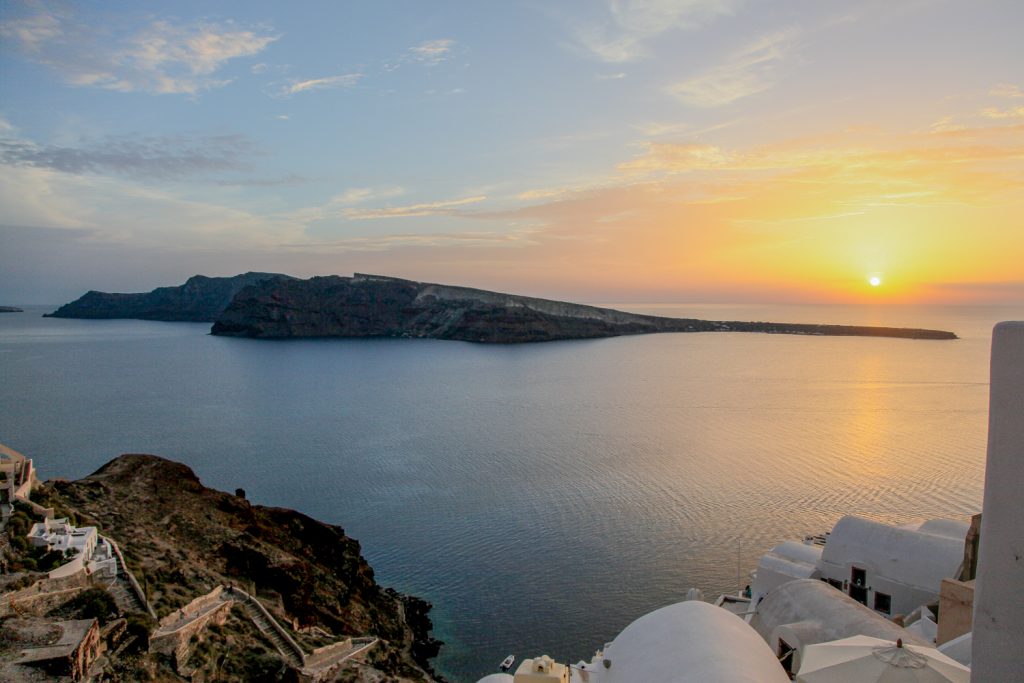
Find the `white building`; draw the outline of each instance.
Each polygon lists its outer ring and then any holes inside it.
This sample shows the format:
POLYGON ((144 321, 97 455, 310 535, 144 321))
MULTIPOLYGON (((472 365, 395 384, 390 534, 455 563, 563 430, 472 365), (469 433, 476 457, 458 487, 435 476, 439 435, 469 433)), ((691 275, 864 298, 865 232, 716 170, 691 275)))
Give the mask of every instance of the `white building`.
POLYGON ((37 483, 32 460, 0 443, 0 518, 5 519, 13 513, 13 503, 17 500, 28 500, 31 490, 37 483))
POLYGON ((544 657, 522 661, 514 676, 507 674, 491 674, 477 683, 630 683, 657 683, 671 681, 675 683, 786 683, 789 679, 767 644, 742 619, 724 610, 696 599, 667 606, 642 616, 630 624, 610 643, 590 661, 568 666, 555 663, 544 657))
POLYGON ((798 671, 804 647, 808 645, 838 640, 857 635, 869 636, 893 642, 900 638, 907 644, 926 646, 930 644, 819 580, 799 579, 788 582, 769 592, 760 603, 750 623, 756 632, 768 643, 788 672, 798 671))
POLYGON ((922 605, 938 601, 942 578, 960 578, 969 524, 948 520, 932 520, 916 526, 891 526, 852 516, 845 516, 837 522, 824 547, 818 566, 821 578, 859 602, 886 616, 906 615, 922 605))
POLYGON ((91 561, 96 549, 98 538, 98 532, 96 527, 74 527, 69 524, 67 517, 57 519, 49 519, 33 524, 29 532, 28 537, 32 545, 38 547, 46 547, 50 551, 55 551, 65 553, 69 551, 84 564, 91 561))
POLYGON ((787 541, 773 548, 760 558, 751 586, 751 604, 756 607, 769 592, 786 583, 799 579, 819 578, 821 574, 818 565, 821 560, 823 546, 809 542, 787 541))

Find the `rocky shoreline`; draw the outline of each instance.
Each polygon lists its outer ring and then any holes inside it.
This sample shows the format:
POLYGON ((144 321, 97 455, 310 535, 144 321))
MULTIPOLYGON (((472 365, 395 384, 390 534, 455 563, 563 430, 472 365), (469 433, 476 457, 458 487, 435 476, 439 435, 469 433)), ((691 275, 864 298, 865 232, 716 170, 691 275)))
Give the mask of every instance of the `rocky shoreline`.
MULTIPOLYGON (((93 526, 115 541, 146 599, 144 620, 155 614, 156 622, 146 622, 148 649, 134 649, 122 660, 113 657, 109 669, 130 672, 120 680, 234 680, 256 676, 259 680, 364 681, 390 680, 408 682, 443 681, 429 665, 442 643, 431 636, 430 602, 379 586, 356 541, 337 526, 320 522, 294 510, 251 504, 241 489, 232 494, 207 488, 186 465, 152 455, 130 454, 117 457, 89 476, 77 481, 52 480, 32 491, 32 501, 79 527, 93 526), (201 628, 177 645, 156 647, 176 631, 175 621, 187 624, 189 610, 209 609, 225 603, 209 628, 201 628), (370 643, 365 652, 346 661, 343 648, 350 637, 352 643, 370 643), (216 674, 229 665, 236 673, 225 678, 216 674), (245 595, 228 605, 223 595, 245 595), (267 624, 273 624, 279 636, 267 636, 267 624), (281 639, 290 642, 292 650, 280 651, 281 639), (335 670, 320 666, 333 656, 335 670), (252 613, 254 606, 266 614, 263 621, 252 613)), ((18 552, 19 543, 8 537, 0 546, 0 574, 6 579, 25 574, 16 585, 47 576, 32 573, 32 556, 18 552)), ((52 605, 35 617, 45 618, 52 605)), ((20 607, 17 616, 32 616, 20 607)))

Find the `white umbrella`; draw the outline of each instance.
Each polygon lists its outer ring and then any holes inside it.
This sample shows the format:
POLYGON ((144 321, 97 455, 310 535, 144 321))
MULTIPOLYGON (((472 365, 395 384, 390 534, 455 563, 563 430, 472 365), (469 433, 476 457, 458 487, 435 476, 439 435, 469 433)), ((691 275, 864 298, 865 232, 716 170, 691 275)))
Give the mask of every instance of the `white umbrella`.
POLYGON ((970 670, 933 648, 915 646, 864 636, 854 636, 840 640, 806 646, 801 653, 801 665, 795 680, 801 683, 970 683, 970 670))

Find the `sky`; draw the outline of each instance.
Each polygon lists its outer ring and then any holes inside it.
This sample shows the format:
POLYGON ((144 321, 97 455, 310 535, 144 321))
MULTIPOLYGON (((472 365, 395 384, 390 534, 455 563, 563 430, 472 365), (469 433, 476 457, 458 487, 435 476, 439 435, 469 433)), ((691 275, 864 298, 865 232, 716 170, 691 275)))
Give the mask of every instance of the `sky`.
POLYGON ((88 290, 139 291, 180 283, 193 274, 229 275, 252 270, 308 276, 364 272, 586 302, 1024 303, 1024 4, 1017 0, 790 1, 780 0, 627 0, 464 2, 45 2, 0 2, 0 304, 64 303, 88 290))

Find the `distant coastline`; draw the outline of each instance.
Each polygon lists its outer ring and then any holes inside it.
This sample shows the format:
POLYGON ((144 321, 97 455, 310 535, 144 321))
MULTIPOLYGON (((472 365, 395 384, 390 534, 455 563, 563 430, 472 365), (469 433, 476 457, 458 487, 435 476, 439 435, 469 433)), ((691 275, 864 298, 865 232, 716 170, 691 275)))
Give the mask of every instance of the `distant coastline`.
POLYGON ((10 306, 0 306, 0 313, 17 313, 24 312, 24 309, 16 307, 10 306))
POLYGON ((116 294, 93 291, 47 315, 54 317, 100 319, 130 318, 149 320, 213 322, 212 335, 262 339, 387 337, 436 339, 502 344, 597 338, 668 332, 750 332, 821 336, 858 336, 951 341, 959 337, 950 331, 913 328, 751 321, 719 321, 634 314, 612 309, 489 291, 358 273, 351 277, 327 276, 302 280, 279 274, 248 273, 230 278, 210 278, 197 275, 179 287, 162 287, 148 293, 116 294))

